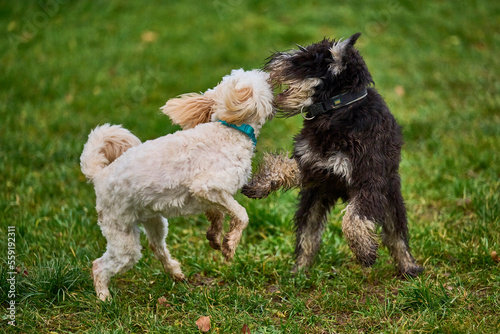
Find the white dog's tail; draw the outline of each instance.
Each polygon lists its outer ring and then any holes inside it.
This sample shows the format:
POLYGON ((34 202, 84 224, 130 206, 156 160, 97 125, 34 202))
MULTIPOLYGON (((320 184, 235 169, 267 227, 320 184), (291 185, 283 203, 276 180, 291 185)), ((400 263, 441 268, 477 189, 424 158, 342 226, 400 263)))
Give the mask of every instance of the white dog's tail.
POLYGON ((93 182, 103 169, 110 164, 117 158, 130 148, 141 144, 141 141, 129 131, 121 127, 121 125, 113 125, 105 124, 95 128, 89 135, 88 140, 84 147, 80 160, 81 170, 88 180, 93 182))

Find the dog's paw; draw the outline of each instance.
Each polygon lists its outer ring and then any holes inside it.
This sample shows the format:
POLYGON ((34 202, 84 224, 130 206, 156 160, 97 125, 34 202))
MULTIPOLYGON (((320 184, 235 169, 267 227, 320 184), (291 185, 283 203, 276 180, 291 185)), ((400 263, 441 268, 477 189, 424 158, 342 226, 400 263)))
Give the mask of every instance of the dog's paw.
POLYGON ((241 193, 247 197, 253 199, 260 199, 265 198, 270 194, 271 190, 272 187, 270 186, 260 184, 258 185, 251 182, 242 187, 241 193))
POLYGON ((220 242, 221 241, 213 240, 209 240, 209 243, 210 247, 214 249, 215 250, 221 250, 222 246, 220 242))
POLYGON ((296 263, 292 268, 290 271, 293 277, 294 276, 298 274, 303 273, 307 274, 308 272, 308 268, 307 266, 303 266, 296 263))
POLYGON ((179 273, 172 273, 172 276, 175 281, 179 282, 186 281, 186 279, 185 275, 181 272, 179 273))
POLYGON ((97 295, 100 300, 104 302, 109 301, 112 299, 110 294, 109 291, 107 293, 101 292, 97 294, 99 295, 97 295))
POLYGON ((176 281, 183 281, 186 279, 181 269, 180 264, 177 260, 173 259, 169 262, 167 267, 165 268, 168 273, 170 273, 171 277, 176 281))
POLYGON ((405 268, 400 269, 400 273, 402 277, 407 278, 414 278, 421 274, 424 270, 424 268, 416 264, 414 264, 405 268))
POLYGON ((98 284, 94 286, 96 287, 95 288, 96 294, 98 298, 99 299, 104 302, 109 301, 112 299, 111 295, 108 288, 98 284))
POLYGON ((222 253, 226 261, 231 261, 233 258, 235 254, 236 249, 236 245, 234 241, 232 241, 227 235, 226 237, 225 235, 224 240, 222 247, 222 253))
POLYGON ((214 249, 215 250, 221 250, 222 246, 220 239, 221 237, 220 233, 218 233, 210 230, 206 233, 206 237, 209 242, 210 247, 214 249))
POLYGON ((356 249, 356 257, 360 264, 364 267, 369 267, 373 266, 377 259, 377 254, 378 244, 374 243, 370 245, 365 245, 364 247, 356 249))
POLYGON ((235 254, 235 249, 231 249, 227 247, 223 247, 222 252, 223 255, 226 261, 228 261, 228 262, 232 260, 235 254))

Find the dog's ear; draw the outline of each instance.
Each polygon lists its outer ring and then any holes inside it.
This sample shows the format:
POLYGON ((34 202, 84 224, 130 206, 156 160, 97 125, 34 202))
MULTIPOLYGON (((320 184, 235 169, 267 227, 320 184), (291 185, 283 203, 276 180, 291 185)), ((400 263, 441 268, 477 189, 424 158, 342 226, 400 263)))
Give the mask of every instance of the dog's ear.
POLYGON ((334 42, 330 50, 332 54, 333 59, 336 60, 341 60, 342 58, 345 54, 347 50, 353 47, 359 37, 360 37, 361 33, 356 33, 347 39, 347 40, 334 42))
POLYGON ((170 99, 161 109, 163 113, 170 117, 173 123, 179 125, 184 129, 192 128, 201 123, 205 123, 210 121, 213 110, 214 101, 208 91, 204 94, 190 93, 181 95, 176 98, 170 99))
POLYGON ((358 32, 358 33, 355 34, 348 38, 348 40, 346 40, 346 42, 349 47, 353 47, 357 40, 361 35, 362 34, 358 32))
POLYGON ((332 56, 333 62, 330 66, 331 69, 334 74, 337 74, 341 72, 345 66, 344 61, 344 57, 353 46, 361 34, 362 33, 356 33, 344 41, 340 41, 334 42, 330 50, 332 56))
POLYGON ((215 102, 213 109, 214 112, 211 120, 222 120, 232 124, 240 125, 244 123, 254 123, 256 122, 260 124, 274 115, 274 107, 273 102, 274 98, 272 88, 269 81, 270 77, 268 73, 256 70, 246 71, 240 69, 238 70, 233 70, 230 75, 225 76, 222 81, 212 90, 215 102))
POLYGON ((252 115, 255 111, 256 107, 253 97, 254 94, 252 86, 247 86, 237 89, 232 89, 230 93, 226 94, 223 98, 222 104, 222 108, 217 112, 219 119, 223 120, 229 123, 240 125, 246 122, 252 115))

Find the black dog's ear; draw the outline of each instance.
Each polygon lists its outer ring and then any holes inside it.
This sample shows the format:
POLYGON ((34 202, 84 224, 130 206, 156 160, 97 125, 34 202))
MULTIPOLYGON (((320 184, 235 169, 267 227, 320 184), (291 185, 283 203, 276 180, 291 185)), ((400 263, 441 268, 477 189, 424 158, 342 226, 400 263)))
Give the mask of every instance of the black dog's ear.
POLYGON ((332 47, 331 50, 332 53, 334 58, 341 59, 343 55, 344 55, 346 50, 353 47, 359 37, 360 37, 361 33, 356 33, 348 38, 347 40, 335 42, 332 47))
POLYGON ((340 60, 346 52, 346 50, 347 50, 353 47, 359 37, 360 37, 361 33, 356 33, 348 38, 347 40, 342 41, 334 42, 330 50, 332 54, 334 60, 336 59, 340 60))
POLYGON ((354 46, 354 45, 359 37, 361 36, 361 32, 360 34, 359 32, 355 34, 348 38, 348 40, 346 42, 347 46, 351 46, 350 47, 354 46))
POLYGON ((331 55, 332 55, 333 63, 329 65, 330 70, 332 71, 334 75, 338 75, 345 67, 345 60, 346 62, 345 55, 349 54, 349 50, 353 47, 355 43, 361 34, 362 33, 356 33, 344 41, 340 40, 336 42, 334 42, 330 49, 331 55))
POLYGON ((306 52, 307 52, 307 49, 304 47, 300 45, 295 43, 295 44, 301 51, 306 52))

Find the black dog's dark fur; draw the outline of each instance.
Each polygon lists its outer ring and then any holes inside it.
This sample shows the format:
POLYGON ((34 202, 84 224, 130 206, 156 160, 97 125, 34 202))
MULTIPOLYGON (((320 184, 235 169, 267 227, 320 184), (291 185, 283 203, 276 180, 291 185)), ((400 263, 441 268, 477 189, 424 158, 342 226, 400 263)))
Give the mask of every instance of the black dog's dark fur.
POLYGON ((327 100, 337 95, 349 92, 357 92, 367 89, 367 97, 351 104, 304 121, 304 126, 295 139, 295 145, 292 157, 287 164, 297 164, 300 175, 280 175, 281 166, 263 165, 242 191, 249 197, 260 198, 281 187, 291 187, 282 181, 296 179, 295 186, 300 186, 300 202, 294 218, 296 229, 296 270, 309 266, 319 248, 322 232, 329 212, 339 199, 349 202, 342 224, 342 229, 350 247, 363 266, 370 266, 376 261, 378 244, 374 235, 376 225, 382 225, 382 242, 388 247, 402 275, 417 276, 423 270, 415 262, 409 250, 407 220, 398 171, 403 140, 400 128, 383 99, 372 86, 374 82, 361 55, 353 46, 360 34, 355 34, 345 41, 338 42, 325 39, 321 42, 284 53, 274 53, 266 66, 276 84, 289 86, 275 99, 284 116, 293 116, 304 110, 311 104, 327 100))

